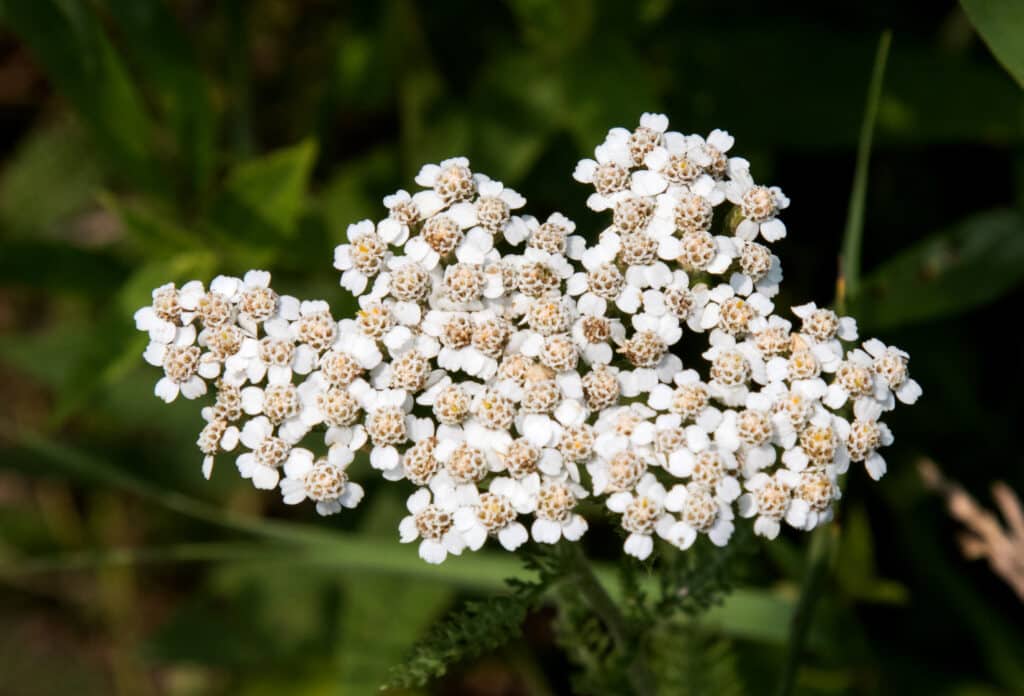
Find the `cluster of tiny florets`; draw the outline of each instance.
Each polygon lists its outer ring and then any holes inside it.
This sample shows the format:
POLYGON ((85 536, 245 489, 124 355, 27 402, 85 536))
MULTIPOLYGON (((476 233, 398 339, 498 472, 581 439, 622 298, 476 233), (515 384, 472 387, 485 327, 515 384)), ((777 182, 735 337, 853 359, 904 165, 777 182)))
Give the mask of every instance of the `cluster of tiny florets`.
POLYGON ((343 287, 359 299, 354 317, 334 317, 325 301, 299 301, 272 291, 267 272, 159 287, 135 321, 152 339, 144 358, 164 371, 155 392, 166 400, 201 397, 214 382, 216 401, 202 411, 206 425, 197 441, 208 477, 218 454, 236 451, 237 470, 259 488, 279 488, 286 504, 310 499, 322 515, 357 505, 364 494, 347 470, 361 451, 387 481, 407 480, 415 488, 398 531, 403 542, 419 541, 420 556, 431 562, 483 546, 490 536, 509 551, 528 541, 579 540, 589 525, 575 507, 581 499, 594 496, 620 517, 627 553, 645 559, 656 537, 685 549, 701 534, 724 546, 733 533, 735 516, 753 517, 756 533, 774 538, 783 522, 806 531, 829 519, 849 462, 862 463, 874 479, 886 472, 880 450, 894 439, 879 417, 899 402, 914 403, 921 389, 909 376, 907 354, 873 339, 858 345, 856 322, 812 303, 792 308, 793 320, 774 313, 782 266, 768 246, 787 234, 780 215, 790 203, 780 189, 754 183, 746 160, 729 155, 734 139, 719 129, 705 137, 669 131, 667 117, 645 113, 635 131, 613 128, 591 158, 578 162, 573 178, 594 187, 587 206, 608 213, 611 223, 588 244, 571 220, 556 212, 543 221, 522 213, 525 198, 457 158, 422 167, 415 180, 421 189, 385 197, 386 216, 351 224, 333 257, 343 287), (706 334, 702 364, 685 366, 673 348, 706 334), (323 434, 322 452, 299 446, 314 429, 323 434))

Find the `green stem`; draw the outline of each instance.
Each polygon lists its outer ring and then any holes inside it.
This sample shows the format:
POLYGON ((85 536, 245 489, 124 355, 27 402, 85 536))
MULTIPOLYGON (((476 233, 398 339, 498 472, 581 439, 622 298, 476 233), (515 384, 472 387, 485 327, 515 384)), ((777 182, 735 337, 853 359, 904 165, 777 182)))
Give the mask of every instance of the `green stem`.
POLYGON ((584 553, 579 543, 563 542, 567 558, 572 568, 576 581, 576 586, 592 609, 605 625, 618 649, 622 654, 631 656, 627 671, 627 677, 637 696, 654 696, 657 692, 653 677, 644 663, 642 648, 637 638, 629 628, 625 619, 612 597, 601 583, 584 553))
POLYGON ((876 53, 858 144, 856 165, 842 247, 841 275, 838 293, 838 305, 844 306, 847 298, 856 298, 860 290, 861 253, 868 171, 874 128, 881 96, 885 70, 893 32, 886 30, 880 37, 876 53))
POLYGON ((824 586, 824 581, 838 545, 837 531, 833 525, 818 527, 812 535, 800 597, 792 621, 786 659, 778 687, 778 696, 788 696, 793 690, 818 599, 824 586))

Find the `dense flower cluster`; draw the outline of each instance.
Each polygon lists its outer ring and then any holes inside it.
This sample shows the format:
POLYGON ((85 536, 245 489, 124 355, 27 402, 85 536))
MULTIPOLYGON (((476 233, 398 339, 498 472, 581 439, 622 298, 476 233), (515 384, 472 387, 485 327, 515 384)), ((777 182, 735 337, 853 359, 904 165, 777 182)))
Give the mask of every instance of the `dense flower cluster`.
POLYGON ((201 397, 212 380, 218 388, 198 441, 208 477, 216 455, 242 447, 236 466, 258 488, 279 488, 286 504, 310 499, 322 515, 358 505, 364 490, 346 472, 360 451, 389 482, 405 479, 415 488, 398 531, 403 542, 419 541, 420 556, 431 562, 484 545, 490 536, 511 551, 531 537, 541 543, 580 539, 589 526, 575 507, 591 495, 617 515, 626 536, 625 552, 643 559, 651 553, 654 535, 685 549, 701 534, 724 546, 733 532, 735 514, 755 518, 754 531, 772 539, 783 522, 806 531, 829 519, 849 462, 861 463, 876 480, 887 470, 880 450, 894 439, 880 417, 898 402, 913 403, 922 390, 909 376, 907 354, 873 339, 858 346, 856 321, 810 303, 792 308, 793 321, 774 313, 782 266, 768 245, 787 235, 780 214, 790 203, 780 189, 754 183, 746 159, 730 156, 733 138, 718 129, 706 137, 669 131, 667 117, 645 113, 634 131, 616 128, 574 172, 576 180, 594 187, 587 206, 610 214, 612 223, 589 244, 572 221, 557 213, 543 221, 522 213, 524 197, 470 168, 464 157, 424 166, 416 178, 419 192, 400 191, 385 198, 386 218, 352 224, 333 258, 343 287, 359 298, 356 316, 336 318, 325 301, 301 301, 273 292, 266 272, 158 288, 135 321, 152 339, 144 358, 165 371, 155 391, 164 400, 201 397), (685 365, 672 348, 702 332, 707 338, 702 365, 685 365), (324 436, 317 453, 303 445, 314 428, 324 436))

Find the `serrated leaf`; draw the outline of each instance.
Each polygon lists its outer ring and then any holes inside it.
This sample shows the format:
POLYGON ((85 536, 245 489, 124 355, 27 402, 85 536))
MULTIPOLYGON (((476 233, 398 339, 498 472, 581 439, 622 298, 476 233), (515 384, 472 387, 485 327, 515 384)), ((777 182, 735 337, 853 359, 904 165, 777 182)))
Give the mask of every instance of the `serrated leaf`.
POLYGON ((961 0, 961 4, 969 19, 997 59, 1012 76, 1020 86, 1024 87, 1024 13, 1024 4, 1017 0, 961 0))
POLYGON ((975 215, 961 222, 951 229, 934 234, 897 255, 877 268, 864 280, 861 296, 855 304, 855 312, 861 324, 874 330, 952 316, 994 300, 1024 280, 1024 214, 1009 210, 996 210, 975 215))

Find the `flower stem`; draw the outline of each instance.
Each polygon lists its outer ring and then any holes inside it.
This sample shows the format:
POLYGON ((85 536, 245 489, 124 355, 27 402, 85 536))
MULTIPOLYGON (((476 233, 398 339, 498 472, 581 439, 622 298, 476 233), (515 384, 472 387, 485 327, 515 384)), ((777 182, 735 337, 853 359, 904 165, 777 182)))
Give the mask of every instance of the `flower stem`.
POLYGON ((825 581, 828 569, 834 559, 839 544, 835 526, 824 526, 817 529, 812 533, 805 572, 798 604, 792 620, 786 658, 777 691, 778 696, 788 696, 793 690, 816 605, 825 581))
POLYGON ((627 669, 627 678, 637 696, 655 696, 657 692, 653 676, 644 663, 641 644, 630 630, 624 617, 615 602, 596 575, 580 544, 562 542, 566 552, 565 556, 576 581, 575 585, 592 609, 605 625, 619 651, 630 658, 627 669))
POLYGON ((885 30, 879 39, 858 142, 856 165, 842 247, 839 292, 843 306, 846 299, 856 300, 860 291, 861 255, 868 171, 874 128, 882 93, 885 72, 892 36, 891 30, 885 30))

